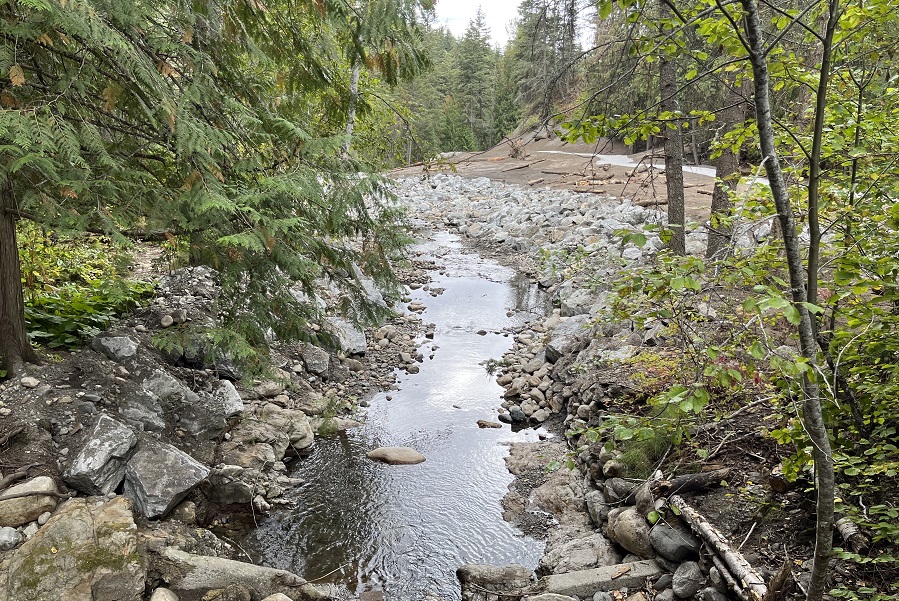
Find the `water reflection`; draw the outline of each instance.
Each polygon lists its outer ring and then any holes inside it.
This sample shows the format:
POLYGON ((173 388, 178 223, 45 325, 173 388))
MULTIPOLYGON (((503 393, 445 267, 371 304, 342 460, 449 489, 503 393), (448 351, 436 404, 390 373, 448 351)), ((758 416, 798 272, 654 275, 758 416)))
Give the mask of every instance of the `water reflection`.
POLYGON ((297 508, 271 516, 245 541, 249 551, 265 564, 296 572, 309 580, 343 584, 354 591, 381 589, 389 601, 419 601, 429 595, 441 599, 460 599, 454 570, 464 563, 518 563, 534 567, 542 552, 542 542, 529 538, 502 520, 500 502, 511 479, 504 466, 507 441, 535 439, 534 431, 514 433, 507 429, 478 429, 477 419, 494 419, 502 390, 479 364, 487 358, 499 358, 511 345, 512 340, 495 332, 544 310, 546 300, 527 282, 506 268, 463 252, 456 237, 441 233, 421 245, 445 266, 444 275, 434 274, 433 286, 447 289, 437 299, 417 290, 413 298, 428 306, 423 319, 437 325, 434 342, 439 348, 432 360, 423 363, 419 374, 402 376, 399 390, 372 398, 365 426, 316 442, 312 455, 302 461, 294 475, 306 481, 291 493, 297 508), (387 466, 366 460, 365 453, 372 448, 385 445, 410 446, 425 454, 427 462, 411 466, 387 466), (489 330, 488 336, 477 335, 478 330, 489 330))

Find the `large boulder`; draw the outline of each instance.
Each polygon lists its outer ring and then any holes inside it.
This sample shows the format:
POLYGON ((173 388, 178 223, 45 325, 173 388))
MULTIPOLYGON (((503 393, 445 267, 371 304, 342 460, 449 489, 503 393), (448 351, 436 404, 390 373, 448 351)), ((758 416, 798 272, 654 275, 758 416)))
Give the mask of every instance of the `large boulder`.
POLYGON ((650 542, 659 555, 669 560, 679 562, 698 558, 701 542, 683 526, 673 526, 667 523, 659 522, 650 531, 650 542))
POLYGON ((145 389, 135 394, 127 396, 119 401, 119 412, 121 417, 133 427, 146 431, 161 431, 167 426, 163 418, 163 408, 158 397, 145 389))
POLYGON ((107 502, 99 498, 68 500, 31 539, 5 557, 0 572, 0 601, 112 601, 140 601, 143 597, 146 569, 138 552, 137 532, 129 502, 121 496, 107 502))
POLYGON ((541 575, 548 574, 556 574, 612 565, 620 563, 622 556, 614 547, 612 543, 602 534, 597 533, 592 535, 572 540, 554 548, 540 559, 536 572, 541 575))
POLYGON ((372 460, 382 462, 391 465, 408 465, 421 463, 427 460, 422 454, 415 450, 408 447, 379 447, 367 453, 367 457, 372 460))
POLYGON ((129 337, 125 336, 101 336, 94 337, 91 342, 91 346, 94 351, 104 354, 110 359, 117 362, 122 362, 131 357, 136 355, 138 348, 138 343, 129 337))
MULTIPOLYGON (((314 434, 306 414, 299 410, 284 409, 272 403, 264 405, 260 414, 260 420, 287 435, 290 447, 296 450, 304 450, 314 443, 314 434)), ((285 453, 281 452, 282 458, 285 453)))
POLYGON ((139 442, 137 449, 126 465, 124 494, 133 500, 136 508, 141 514, 149 518, 163 517, 173 508, 195 487, 208 476, 210 469, 173 446, 151 438, 142 438, 139 442))
POLYGON ((328 318, 330 332, 336 339, 342 350, 349 354, 364 354, 367 349, 367 342, 365 334, 362 330, 345 319, 334 317, 328 318))
POLYGON ((39 476, 3 491, 3 496, 12 496, 30 493, 51 493, 46 495, 36 494, 0 501, 0 527, 8 526, 15 527, 34 521, 44 512, 52 511, 56 508, 58 499, 56 495, 58 491, 54 480, 48 476, 39 476))
POLYGON ((327 375, 330 365, 330 354, 322 348, 309 344, 303 346, 301 353, 302 358, 308 372, 323 377, 327 375))
POLYGON ((578 315, 562 321, 553 331, 545 350, 546 361, 554 363, 561 357, 580 350, 586 338, 587 332, 586 328, 590 321, 589 315, 578 315))
POLYGON ((151 558, 153 570, 162 575, 172 591, 198 595, 213 589, 224 589, 230 586, 239 585, 252 591, 254 599, 261 599, 276 593, 289 594, 291 598, 303 599, 308 601, 331 599, 327 592, 307 582, 295 574, 285 571, 222 558, 196 555, 171 547, 165 546, 158 556, 151 558))
POLYGON ((107 415, 102 414, 88 436, 87 441, 75 458, 64 476, 67 484, 73 488, 90 495, 105 495, 115 490, 124 478, 125 464, 137 442, 137 437, 128 427, 107 415))
POLYGON ((469 589, 479 592, 488 591, 507 593, 526 589, 532 582, 532 572, 526 567, 514 564, 503 566, 496 566, 477 564, 466 564, 457 569, 456 574, 464 594, 469 589))
POLYGON ((650 528, 645 518, 633 507, 624 509, 618 509, 611 511, 608 517, 607 533, 609 538, 630 552, 645 558, 651 558, 656 555, 650 542, 650 528))

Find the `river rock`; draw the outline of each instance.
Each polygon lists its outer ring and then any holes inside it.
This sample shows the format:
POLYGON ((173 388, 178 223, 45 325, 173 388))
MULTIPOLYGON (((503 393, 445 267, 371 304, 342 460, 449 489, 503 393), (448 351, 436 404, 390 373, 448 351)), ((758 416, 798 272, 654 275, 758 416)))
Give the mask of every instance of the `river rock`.
POLYGON ((212 589, 223 589, 233 585, 245 587, 253 593, 253 599, 262 598, 277 593, 290 594, 309 601, 331 599, 323 592, 296 575, 286 571, 217 557, 195 555, 166 545, 159 552, 159 556, 151 556, 151 568, 162 576, 172 590, 185 592, 189 598, 193 599, 212 589))
POLYGON ((577 315, 579 316, 569 318, 563 321, 554 329, 549 342, 546 347, 545 352, 546 360, 551 363, 555 363, 561 357, 579 350, 586 336, 587 332, 586 328, 589 323, 590 319, 588 315, 577 315))
MULTIPOLYGON (((305 450, 314 443, 314 434, 307 416, 302 411, 293 409, 284 409, 273 403, 268 403, 262 409, 259 417, 261 421, 287 435, 289 445, 295 450, 305 450)), ((280 455, 279 459, 283 458, 286 449, 276 448, 276 455, 280 455)))
POLYGON ((7 526, 0 528, 0 551, 8 551, 16 547, 22 541, 22 535, 14 528, 7 526))
POLYGON ((697 592, 704 586, 706 579, 697 562, 693 561, 689 561, 681 564, 674 573, 672 583, 672 588, 676 596, 685 599, 690 597, 697 592))
POLYGON ((261 601, 294 601, 289 597, 282 593, 276 593, 265 598, 261 601))
POLYGON ((138 552, 137 530, 129 503, 121 496, 107 502, 100 498, 78 498, 67 501, 35 536, 13 552, 7 560, 7 569, 0 576, 0 601, 84 601, 140 601, 143 597, 146 569, 138 552))
POLYGON ((379 447, 367 453, 367 457, 372 460, 378 461, 392 465, 410 465, 424 462, 426 459, 422 454, 415 450, 408 447, 379 447))
POLYGON ((162 370, 155 370, 151 376, 142 383, 143 388, 150 392, 163 401, 190 406, 194 406, 199 405, 200 401, 199 396, 179 380, 170 374, 162 370))
POLYGON ((166 588, 160 587, 155 590, 150 598, 150 601, 179 601, 179 597, 175 593, 170 590, 166 588))
POLYGON ((500 567, 496 566, 476 564, 466 564, 457 569, 456 574, 464 592, 472 585, 481 589, 506 593, 511 591, 523 589, 531 584, 532 578, 532 571, 522 566, 513 564, 500 567))
POLYGON ((86 443, 76 456, 64 477, 67 484, 73 488, 90 495, 105 495, 115 490, 124 478, 125 463, 137 442, 137 437, 128 427, 107 415, 102 414, 88 436, 86 443))
POLYGON ((129 337, 125 336, 107 336, 101 335, 93 338, 91 342, 91 347, 94 351, 104 354, 110 359, 116 362, 120 363, 131 357, 136 355, 138 348, 138 343, 129 337))
POLYGON ((502 425, 498 423, 485 420, 477 420, 477 424, 479 428, 502 428, 502 425))
POLYGON ((667 523, 659 522, 650 530, 650 542, 659 555, 671 561, 681 562, 699 557, 700 541, 683 527, 674 527, 667 523))
POLYGON ((20 383, 22 387, 29 389, 33 389, 37 387, 40 383, 38 379, 30 376, 26 376, 21 378, 20 383))
POLYGON ((556 574, 582 570, 621 563, 622 555, 616 551, 610 541, 600 533, 569 541, 553 549, 541 558, 536 570, 539 575, 556 574))
POLYGON ((609 538, 630 552, 645 558, 655 557, 655 553, 650 542, 650 529, 644 517, 633 507, 623 509, 616 509, 609 512, 607 529, 609 538))
POLYGON ((163 409, 158 397, 148 391, 144 390, 127 396, 119 401, 119 415, 129 424, 136 428, 146 431, 159 431, 164 429, 166 424, 163 418, 163 409))
POLYGON ((173 446, 151 438, 144 438, 139 441, 136 451, 126 465, 124 494, 133 500, 137 511, 149 519, 163 517, 195 487, 209 475, 209 469, 182 451, 173 446))
MULTIPOLYGON (((0 527, 5 526, 17 527, 35 520, 46 511, 52 511, 56 508, 58 500, 56 496, 35 494, 36 495, 0 501, 0 527)), ((26 493, 59 493, 54 480, 48 476, 39 476, 3 491, 3 494, 9 496, 26 493)))
POLYGON ((551 593, 546 593, 537 595, 524 597, 523 601, 578 601, 573 597, 551 593))
POLYGON ((328 352, 316 346, 309 344, 305 344, 301 352, 301 355, 306 368, 309 372, 322 377, 327 376, 330 365, 330 356, 328 352))
POLYGON ((587 505, 588 511, 595 526, 599 527, 608 517, 610 509, 606 502, 602 491, 596 490, 592 490, 586 494, 585 499, 587 505))

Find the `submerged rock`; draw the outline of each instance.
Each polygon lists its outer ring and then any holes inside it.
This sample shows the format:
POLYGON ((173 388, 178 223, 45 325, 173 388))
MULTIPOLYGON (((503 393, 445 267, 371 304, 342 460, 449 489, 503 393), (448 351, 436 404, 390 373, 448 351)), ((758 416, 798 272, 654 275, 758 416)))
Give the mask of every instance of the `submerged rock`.
POLYGON ((378 461, 392 465, 410 465, 424 462, 426 459, 422 454, 415 450, 408 447, 379 447, 367 453, 367 457, 372 460, 378 461))

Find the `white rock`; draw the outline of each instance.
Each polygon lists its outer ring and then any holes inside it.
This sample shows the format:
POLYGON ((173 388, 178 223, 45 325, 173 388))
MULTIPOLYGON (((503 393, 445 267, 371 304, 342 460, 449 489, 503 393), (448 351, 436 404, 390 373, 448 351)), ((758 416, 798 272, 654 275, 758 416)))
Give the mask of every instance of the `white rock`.
POLYGON ((40 383, 38 379, 30 376, 25 377, 21 378, 20 382, 23 387, 31 389, 36 388, 40 383))

